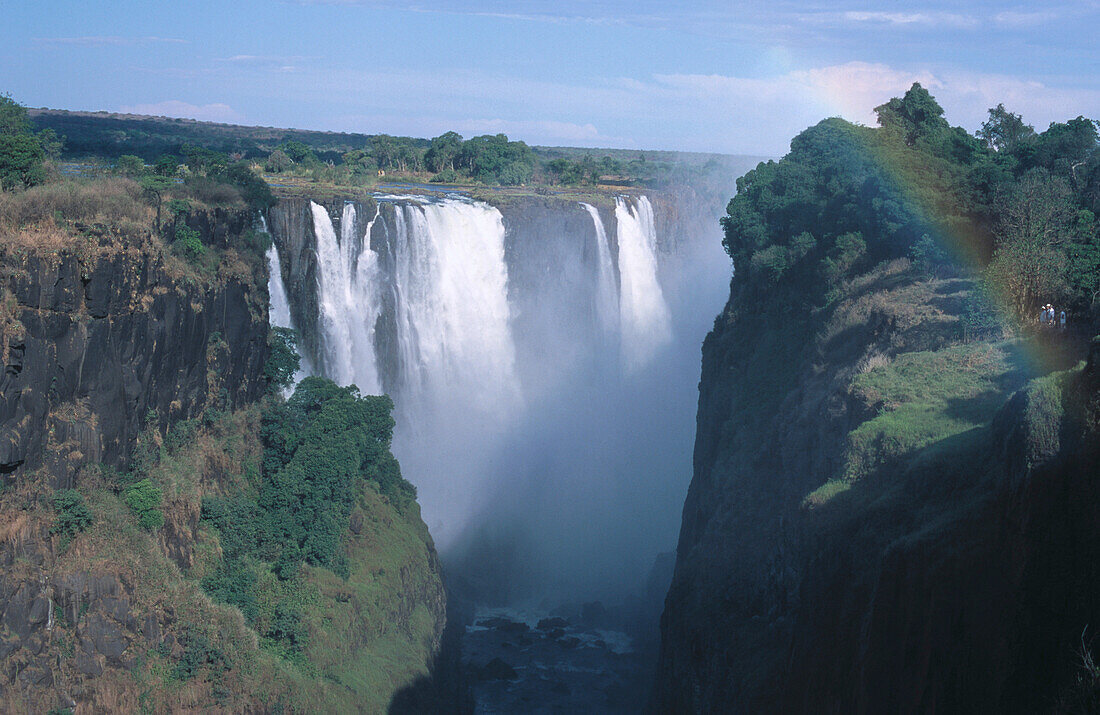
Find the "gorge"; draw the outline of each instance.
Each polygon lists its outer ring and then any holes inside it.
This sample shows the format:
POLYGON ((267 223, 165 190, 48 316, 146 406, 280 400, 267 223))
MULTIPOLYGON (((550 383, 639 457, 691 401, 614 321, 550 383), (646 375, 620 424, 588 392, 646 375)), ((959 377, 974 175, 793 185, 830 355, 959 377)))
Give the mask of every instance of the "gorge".
POLYGON ((272 276, 271 294, 289 296, 289 324, 300 327, 305 360, 320 374, 394 397, 398 418, 394 449, 417 491, 430 529, 444 556, 479 597, 499 604, 524 599, 618 599, 641 590, 652 559, 671 547, 676 522, 675 493, 685 487, 682 465, 688 451, 694 352, 709 309, 719 299, 729 272, 716 250, 714 221, 705 222, 707 207, 674 205, 670 196, 597 196, 602 205, 548 197, 513 198, 498 207, 457 194, 430 197, 386 195, 326 207, 312 201, 286 198, 270 210, 269 221, 281 270, 272 276))

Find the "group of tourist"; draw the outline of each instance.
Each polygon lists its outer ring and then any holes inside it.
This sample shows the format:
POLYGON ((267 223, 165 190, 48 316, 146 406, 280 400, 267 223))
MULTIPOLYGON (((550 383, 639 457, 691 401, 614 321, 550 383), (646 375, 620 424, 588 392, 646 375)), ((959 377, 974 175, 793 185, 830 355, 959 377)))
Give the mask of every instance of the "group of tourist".
POLYGON ((1057 328, 1063 330, 1066 328, 1067 317, 1064 309, 1056 313, 1056 311, 1052 304, 1046 304, 1043 309, 1040 315, 1040 325, 1045 328, 1052 329, 1057 328))

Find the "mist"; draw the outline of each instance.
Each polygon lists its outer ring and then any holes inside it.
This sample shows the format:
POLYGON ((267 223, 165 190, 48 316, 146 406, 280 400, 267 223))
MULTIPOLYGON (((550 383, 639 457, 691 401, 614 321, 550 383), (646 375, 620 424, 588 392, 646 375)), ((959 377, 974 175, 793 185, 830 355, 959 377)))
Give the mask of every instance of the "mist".
MULTIPOLYGON (((690 481, 701 342, 728 295, 731 262, 722 249, 717 217, 705 213, 672 226, 678 237, 658 236, 655 270, 667 322, 646 342, 617 323, 614 330, 601 330, 599 285, 592 294, 596 301, 578 300, 584 291, 570 292, 572 272, 584 273, 588 255, 573 253, 579 262, 559 261, 533 285, 529 276, 510 276, 527 284, 511 286, 517 373, 524 397, 523 407, 488 433, 484 422, 477 423, 479 434, 470 434, 469 409, 442 419, 459 431, 430 441, 445 448, 430 451, 402 443, 396 449, 410 478, 425 483, 427 473, 447 475, 447 504, 437 510, 427 488, 421 490, 424 513, 450 574, 478 601, 499 603, 603 600, 613 602, 642 592, 657 555, 675 549, 684 497, 690 481)), ((576 246, 576 237, 562 234, 552 240, 576 246)), ((626 318, 616 302, 616 323, 626 318)))
POLYGON ((405 477, 417 487, 422 512, 453 585, 476 602, 497 604, 614 601, 642 592, 658 554, 674 550, 691 470, 701 343, 727 296, 731 266, 721 246, 718 191, 672 193, 604 198, 601 207, 577 202, 533 200, 501 209, 462 196, 378 196, 376 207, 349 202, 330 210, 311 202, 301 215, 312 224, 317 260, 315 281, 297 281, 288 299, 299 325, 316 326, 304 342, 316 372, 369 392, 388 392, 395 401, 394 450, 405 477), (316 301, 300 292, 315 284, 316 301), (313 304, 316 320, 302 313, 313 304))

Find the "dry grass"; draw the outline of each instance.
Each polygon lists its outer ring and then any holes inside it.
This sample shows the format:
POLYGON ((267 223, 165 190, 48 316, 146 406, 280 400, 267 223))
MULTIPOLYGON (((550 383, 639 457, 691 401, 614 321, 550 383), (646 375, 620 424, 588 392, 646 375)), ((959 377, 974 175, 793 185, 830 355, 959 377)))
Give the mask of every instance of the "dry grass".
POLYGON ((0 233, 5 235, 33 225, 54 223, 58 218, 76 222, 120 225, 128 223, 148 227, 152 225, 155 210, 143 199, 141 187, 134 181, 119 176, 92 180, 71 179, 34 187, 21 192, 0 194, 0 233))

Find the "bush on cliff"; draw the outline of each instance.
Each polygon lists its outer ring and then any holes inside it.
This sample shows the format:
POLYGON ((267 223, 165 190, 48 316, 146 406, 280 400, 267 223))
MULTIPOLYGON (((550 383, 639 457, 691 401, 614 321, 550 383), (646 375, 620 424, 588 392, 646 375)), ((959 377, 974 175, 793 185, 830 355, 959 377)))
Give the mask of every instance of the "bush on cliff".
POLYGON ((164 515, 161 508, 162 491, 147 478, 139 481, 127 488, 124 493, 124 501, 138 520, 139 525, 143 528, 149 530, 158 530, 164 523, 164 515))
POLYGON ((300 357, 297 351, 298 336, 296 331, 288 328, 272 327, 269 332, 268 345, 269 355, 264 367, 264 374, 271 386, 277 389, 285 389, 291 385, 295 374, 300 368, 300 357))
POLYGON ((54 495, 52 500, 57 514, 57 519, 50 532, 62 535, 62 550, 79 532, 83 531, 93 523, 93 517, 80 492, 72 489, 58 490, 54 495))

